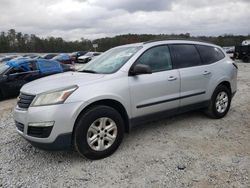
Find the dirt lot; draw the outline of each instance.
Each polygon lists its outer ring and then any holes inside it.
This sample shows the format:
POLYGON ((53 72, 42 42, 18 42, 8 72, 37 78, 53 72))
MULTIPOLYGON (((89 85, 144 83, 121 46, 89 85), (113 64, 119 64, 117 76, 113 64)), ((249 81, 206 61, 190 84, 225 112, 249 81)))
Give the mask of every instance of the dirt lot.
POLYGON ((202 112, 193 112, 181 115, 135 128, 131 133, 126 136, 121 146, 116 153, 108 158, 97 161, 89 161, 78 156, 78 154, 72 151, 64 152, 48 152, 39 150, 33 147, 16 133, 14 123, 12 117, 12 109, 16 103, 15 99, 0 102, 0 187, 119 187, 216 187, 220 188, 237 187, 250 187, 250 64, 239 63, 238 92, 233 100, 231 109, 225 118, 218 120, 209 119, 202 112))

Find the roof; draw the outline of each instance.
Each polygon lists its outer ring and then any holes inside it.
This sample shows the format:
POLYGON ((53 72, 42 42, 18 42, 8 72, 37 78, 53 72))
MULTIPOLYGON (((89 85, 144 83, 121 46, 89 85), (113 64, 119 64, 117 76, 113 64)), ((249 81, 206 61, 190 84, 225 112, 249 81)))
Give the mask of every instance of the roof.
POLYGON ((27 63, 33 60, 30 59, 28 58, 23 57, 25 58, 23 58, 13 59, 9 61, 6 62, 7 65, 14 68, 21 68, 25 71, 30 71, 30 68, 27 63))
POLYGON ((155 39, 157 40, 153 40, 145 42, 139 43, 135 43, 119 46, 116 48, 123 47, 131 47, 142 46, 149 47, 157 45, 168 44, 195 44, 206 45, 219 47, 217 45, 207 42, 195 40, 181 39, 173 39, 161 40, 155 39))

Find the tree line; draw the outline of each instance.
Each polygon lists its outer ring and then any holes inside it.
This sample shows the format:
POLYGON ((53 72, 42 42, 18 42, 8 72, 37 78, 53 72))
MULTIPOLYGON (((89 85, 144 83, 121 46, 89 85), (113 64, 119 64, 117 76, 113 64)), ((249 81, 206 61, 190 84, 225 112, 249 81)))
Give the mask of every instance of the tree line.
POLYGON ((20 32, 16 32, 13 28, 6 32, 1 32, 0 37, 0 53, 13 52, 34 52, 38 53, 55 52, 70 52, 82 50, 85 51, 93 50, 93 44, 98 44, 97 51, 105 51, 113 47, 120 45, 133 43, 140 42, 144 42, 154 40, 179 39, 195 40, 208 42, 216 44, 222 46, 231 46, 240 45, 243 40, 250 39, 250 35, 235 35, 227 34, 219 36, 191 36, 190 33, 178 34, 161 34, 157 35, 149 34, 132 34, 118 35, 113 37, 109 37, 97 39, 92 41, 87 39, 81 38, 81 40, 70 41, 66 41, 60 37, 52 37, 42 38, 37 36, 33 34, 24 34, 20 32))

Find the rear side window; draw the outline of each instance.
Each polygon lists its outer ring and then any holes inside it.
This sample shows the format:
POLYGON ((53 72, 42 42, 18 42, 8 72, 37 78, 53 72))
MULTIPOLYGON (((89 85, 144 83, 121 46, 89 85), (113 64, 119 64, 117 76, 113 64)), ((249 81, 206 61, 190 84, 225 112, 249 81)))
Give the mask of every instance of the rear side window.
POLYGON ((197 48, 199 52, 202 59, 203 64, 210 64, 218 61, 224 58, 225 56, 223 52, 218 48, 210 46, 200 45, 196 45, 197 48))
POLYGON ((30 61, 28 64, 30 70, 32 71, 36 71, 37 69, 36 62, 34 61, 30 61))
POLYGON ((172 66, 170 54, 168 46, 159 46, 151 48, 142 54, 136 62, 136 64, 141 64, 148 65, 152 70, 152 72, 156 72, 163 71, 167 70, 172 69, 172 66))
POLYGON ((174 45, 169 45, 173 60, 174 66, 177 68, 183 68, 188 67, 197 66, 201 64, 201 61, 200 56, 197 50, 194 45, 188 44, 172 44, 174 45))

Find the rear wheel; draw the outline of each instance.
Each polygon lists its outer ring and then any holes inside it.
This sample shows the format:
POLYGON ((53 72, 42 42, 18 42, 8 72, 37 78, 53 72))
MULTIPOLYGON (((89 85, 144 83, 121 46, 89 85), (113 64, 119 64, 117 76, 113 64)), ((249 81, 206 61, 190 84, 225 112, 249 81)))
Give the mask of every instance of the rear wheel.
POLYGON ((0 101, 2 101, 4 97, 2 91, 0 89, 0 101))
POLYGON ((229 89, 224 85, 219 85, 215 90, 212 96, 210 104, 206 112, 210 117, 218 119, 224 117, 227 113, 230 107, 231 101, 231 93, 229 89))
POLYGON ((246 57, 245 55, 242 59, 243 62, 248 63, 250 61, 250 57, 246 55, 246 57))
POLYGON ((74 133, 74 144, 76 149, 79 153, 87 158, 92 159, 99 159, 104 158, 114 153, 119 146, 123 138, 124 132, 124 123, 122 118, 120 114, 114 109, 110 107, 106 106, 95 106, 82 115, 76 125, 74 133))

